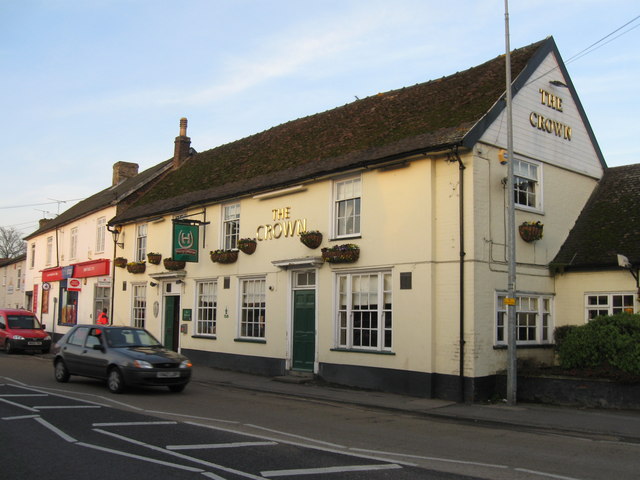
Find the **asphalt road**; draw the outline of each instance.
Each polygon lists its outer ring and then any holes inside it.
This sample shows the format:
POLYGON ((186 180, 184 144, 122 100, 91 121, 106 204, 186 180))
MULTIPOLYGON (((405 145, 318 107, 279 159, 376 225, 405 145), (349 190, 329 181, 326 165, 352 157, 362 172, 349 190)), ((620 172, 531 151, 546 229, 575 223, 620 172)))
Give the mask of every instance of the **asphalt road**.
POLYGON ((67 385, 54 382, 51 360, 29 355, 8 356, 0 352, 0 457, 3 466, 10 465, 11 471, 0 471, 0 478, 22 478, 45 474, 45 478, 79 478, 106 479, 135 474, 137 478, 238 478, 373 479, 382 478, 461 479, 465 478, 510 479, 636 479, 640 463, 640 445, 634 444, 460 424, 331 403, 310 401, 192 382, 183 393, 175 394, 165 389, 137 389, 113 396, 102 382, 74 377, 67 385))

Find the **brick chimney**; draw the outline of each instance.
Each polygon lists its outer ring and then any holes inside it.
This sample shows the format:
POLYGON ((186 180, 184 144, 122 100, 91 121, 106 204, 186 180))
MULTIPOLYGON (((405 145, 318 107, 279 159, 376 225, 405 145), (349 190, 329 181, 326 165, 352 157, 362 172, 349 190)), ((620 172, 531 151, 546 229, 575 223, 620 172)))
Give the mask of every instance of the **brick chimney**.
POLYGON ((113 171, 112 186, 118 185, 118 184, 127 179, 136 176, 138 173, 139 166, 137 163, 125 162, 121 161, 113 164, 113 171))
POLYGON ((51 221, 53 219, 41 218, 43 219, 39 219, 39 227, 40 229, 44 227, 47 223, 51 221))
POLYGON ((175 140, 175 144, 173 162, 173 167, 176 168, 180 167, 184 161, 190 154, 190 138, 186 136, 187 124, 187 119, 183 117, 180 120, 180 132, 179 136, 175 140))

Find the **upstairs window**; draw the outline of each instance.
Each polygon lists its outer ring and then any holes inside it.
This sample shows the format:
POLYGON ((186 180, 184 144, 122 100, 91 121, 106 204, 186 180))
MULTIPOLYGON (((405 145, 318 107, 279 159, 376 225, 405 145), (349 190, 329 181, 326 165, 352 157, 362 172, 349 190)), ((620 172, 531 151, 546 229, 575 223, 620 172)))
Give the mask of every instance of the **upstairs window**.
POLYGON ((77 255, 78 239, 78 229, 79 228, 75 227, 71 229, 70 236, 70 247, 69 258, 72 259, 76 259, 77 255))
POLYGON ((341 237, 355 236, 360 234, 361 196, 361 180, 359 176, 353 178, 340 180, 335 182, 334 187, 334 235, 336 238, 341 237))
POLYGON ((146 260, 147 236, 147 224, 139 224, 136 229, 136 243, 135 260, 139 262, 146 260))
POLYGON ((105 246, 106 217, 101 217, 97 219, 96 228, 96 244, 95 251, 98 253, 104 252, 105 246))
POLYGON ((53 237, 47 237, 46 244, 46 265, 51 265, 52 263, 53 249, 53 237))
POLYGON ((541 209, 540 166, 534 163, 516 159, 514 162, 514 197, 515 205, 521 207, 525 207, 538 210, 541 209))
POLYGON ((236 249, 239 237, 240 209, 240 203, 237 204, 227 205, 223 207, 223 240, 222 242, 224 250, 236 249))

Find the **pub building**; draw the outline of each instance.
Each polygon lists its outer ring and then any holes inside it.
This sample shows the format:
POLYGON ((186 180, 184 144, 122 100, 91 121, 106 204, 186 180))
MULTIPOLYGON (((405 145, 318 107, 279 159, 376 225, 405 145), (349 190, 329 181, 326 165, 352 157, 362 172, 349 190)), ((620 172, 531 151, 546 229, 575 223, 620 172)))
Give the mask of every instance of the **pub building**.
POLYGON ((506 213, 509 195, 515 198, 517 269, 516 295, 518 359, 552 363, 554 330, 559 325, 583 322, 582 314, 557 316, 563 300, 557 296, 555 279, 549 268, 607 167, 553 37, 512 52, 514 158, 506 158, 507 126, 505 103, 505 55, 444 78, 371 96, 328 111, 289 122, 231 143, 198 153, 192 149, 185 118, 181 120, 171 165, 140 195, 127 202, 107 224, 120 235, 114 256, 127 258, 128 264, 115 270, 113 323, 146 327, 169 347, 181 351, 197 364, 273 376, 293 373, 314 375, 333 383, 419 396, 458 400, 480 400, 494 394, 498 374, 506 368, 507 346, 505 301, 508 276, 506 213), (507 185, 507 162, 513 162, 515 183, 507 185))

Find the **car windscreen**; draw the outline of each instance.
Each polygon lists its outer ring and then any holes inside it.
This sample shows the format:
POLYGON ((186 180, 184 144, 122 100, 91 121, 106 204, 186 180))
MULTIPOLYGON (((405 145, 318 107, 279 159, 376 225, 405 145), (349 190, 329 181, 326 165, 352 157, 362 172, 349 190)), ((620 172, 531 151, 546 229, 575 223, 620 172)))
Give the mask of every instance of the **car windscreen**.
POLYGON ((116 328, 118 329, 109 329, 106 331, 107 341, 108 345, 115 348, 124 347, 161 347, 162 345, 150 334, 145 330, 137 329, 116 328))
POLYGON ((32 315, 8 315, 7 318, 8 327, 12 329, 40 329, 41 327, 37 319, 32 315))

